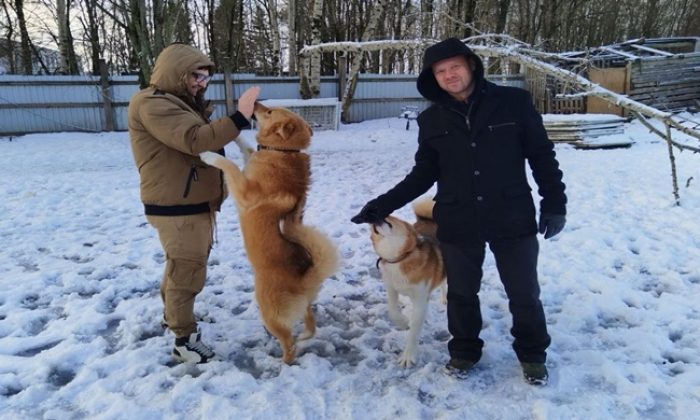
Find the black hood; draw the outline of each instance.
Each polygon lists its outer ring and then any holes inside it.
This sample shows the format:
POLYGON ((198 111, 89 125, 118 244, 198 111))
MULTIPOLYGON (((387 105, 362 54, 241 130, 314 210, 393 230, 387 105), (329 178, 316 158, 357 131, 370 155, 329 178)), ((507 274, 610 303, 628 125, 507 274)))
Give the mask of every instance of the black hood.
POLYGON ((458 38, 449 38, 427 48, 424 53, 422 69, 417 81, 417 88, 420 94, 425 98, 433 102, 443 103, 452 100, 451 96, 439 86, 434 76, 432 69, 432 65, 441 60, 461 55, 474 62, 475 68, 473 72, 474 84, 479 85, 484 76, 484 70, 483 63, 480 57, 476 54, 458 38))

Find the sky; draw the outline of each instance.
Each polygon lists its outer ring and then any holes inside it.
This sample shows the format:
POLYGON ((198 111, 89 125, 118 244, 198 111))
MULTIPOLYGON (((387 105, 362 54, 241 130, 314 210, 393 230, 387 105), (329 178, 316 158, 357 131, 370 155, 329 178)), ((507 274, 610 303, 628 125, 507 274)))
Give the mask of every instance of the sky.
MULTIPOLYGON (((418 348, 417 366, 404 369, 397 364, 407 335, 388 319, 386 292, 376 267, 367 225, 353 225, 349 220, 365 202, 393 186, 411 169, 417 134, 416 124, 405 130, 405 119, 389 118, 341 126, 338 131, 315 131, 310 150, 313 176, 304 221, 324 231, 337 246, 342 260, 338 272, 325 281, 314 307, 318 324, 317 336, 299 343, 296 363, 283 365, 279 345, 263 328, 254 297, 253 275, 243 248, 236 208, 229 198, 218 216, 217 240, 209 260, 207 284, 194 305, 204 341, 214 349, 219 359, 204 365, 175 364, 170 356, 174 336, 161 328, 162 305, 158 294, 164 259, 157 236, 144 217, 127 133, 52 133, 0 139, 0 337, 0 417, 10 419, 195 419, 328 419, 691 419, 700 409, 700 155, 675 151, 681 205, 675 205, 667 144, 636 122, 624 123, 624 132, 612 137, 633 141, 631 148, 580 150, 566 144, 555 145, 569 199, 566 229, 552 240, 540 239, 539 278, 552 346, 548 349, 549 384, 543 388, 526 385, 511 346, 511 318, 492 255, 487 251, 481 292, 484 356, 466 379, 452 377, 444 372, 449 336, 445 310, 437 290, 433 293, 418 348)), ((409 205, 393 213, 406 220, 414 221, 409 205)), ((226 153, 241 165, 242 157, 233 143, 226 153)), ((255 131, 245 131, 242 139, 253 145, 255 131)), ((410 302, 402 297, 403 312, 410 313, 410 302)))

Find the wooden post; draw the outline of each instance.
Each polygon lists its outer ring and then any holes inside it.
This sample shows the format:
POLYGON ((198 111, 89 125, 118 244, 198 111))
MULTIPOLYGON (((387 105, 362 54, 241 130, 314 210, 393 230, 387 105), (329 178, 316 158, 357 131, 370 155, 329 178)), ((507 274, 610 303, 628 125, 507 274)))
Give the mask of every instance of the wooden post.
POLYGON ((224 74, 224 92, 226 111, 227 115, 232 115, 235 111, 234 107, 233 88, 233 83, 230 71, 229 66, 225 66, 223 76, 224 74))
POLYGON ((103 109, 105 116, 105 131, 114 131, 115 128, 112 102, 112 98, 109 75, 107 71, 107 67, 104 59, 99 59, 99 66, 103 109))
POLYGON ((342 102, 347 82, 347 56, 344 52, 338 59, 338 99, 342 102))

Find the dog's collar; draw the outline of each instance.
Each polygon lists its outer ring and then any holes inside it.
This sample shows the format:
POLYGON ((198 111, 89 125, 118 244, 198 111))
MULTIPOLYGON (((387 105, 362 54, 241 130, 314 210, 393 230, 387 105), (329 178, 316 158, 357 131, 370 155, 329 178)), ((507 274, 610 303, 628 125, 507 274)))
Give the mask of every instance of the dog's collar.
POLYGON ((267 150, 283 152, 288 153, 298 153, 302 151, 298 149, 291 149, 277 148, 258 144, 257 146, 257 150, 259 151, 263 150, 267 150))
POLYGON ((400 262, 407 258, 416 248, 413 248, 396 259, 392 260, 384 259, 386 258, 379 257, 376 263, 377 270, 378 268, 379 270, 379 265, 381 261, 391 264, 399 263, 400 262))

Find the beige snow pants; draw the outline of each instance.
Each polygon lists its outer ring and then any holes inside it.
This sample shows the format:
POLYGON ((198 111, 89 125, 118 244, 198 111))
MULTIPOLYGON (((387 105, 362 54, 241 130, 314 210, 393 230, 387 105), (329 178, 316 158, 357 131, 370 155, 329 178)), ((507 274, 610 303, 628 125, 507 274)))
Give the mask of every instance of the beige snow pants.
POLYGON ((213 241, 215 218, 215 212, 181 216, 159 216, 147 215, 148 222, 157 230, 166 260, 165 269, 160 289, 165 311, 164 315, 169 327, 177 337, 187 336, 196 331, 197 327, 194 315, 194 303, 196 295, 202 291, 205 282, 207 263, 213 241))

